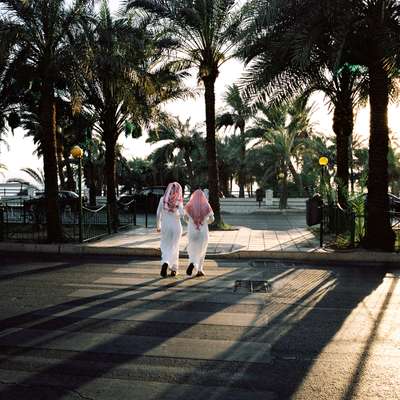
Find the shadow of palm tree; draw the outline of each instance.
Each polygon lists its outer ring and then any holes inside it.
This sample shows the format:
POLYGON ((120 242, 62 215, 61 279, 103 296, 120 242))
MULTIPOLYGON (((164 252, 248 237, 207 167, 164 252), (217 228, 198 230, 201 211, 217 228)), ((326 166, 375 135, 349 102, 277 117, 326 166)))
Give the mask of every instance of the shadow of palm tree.
MULTIPOLYGON (((262 278, 272 280, 273 288, 272 294, 258 295, 243 293, 232 293, 233 282, 240 274, 234 271, 202 281, 149 279, 135 286, 124 284, 111 284, 100 294, 88 296, 24 314, 2 321, 3 329, 13 329, 9 332, 3 330, 0 340, 1 345, 15 346, 9 353, 9 358, 29 352, 31 348, 52 348, 52 343, 76 333, 88 332, 92 337, 95 332, 107 331, 119 323, 118 335, 106 336, 102 342, 89 344, 81 350, 54 365, 32 374, 19 384, 33 386, 47 377, 65 371, 72 374, 76 363, 95 359, 104 361, 104 365, 94 372, 87 368, 63 390, 52 394, 53 399, 61 398, 66 392, 77 389, 100 376, 106 376, 112 369, 121 368, 128 362, 163 363, 152 352, 167 342, 171 338, 201 338, 205 331, 197 329, 199 324, 204 324, 207 317, 219 312, 253 310, 254 321, 243 327, 208 325, 210 331, 207 337, 223 340, 230 336, 234 342, 217 360, 185 359, 191 368, 189 374, 176 367, 174 382, 207 387, 244 388, 255 392, 271 391, 286 399, 296 392, 312 368, 315 359, 333 339, 354 309, 381 284, 383 274, 360 274, 353 270, 276 265, 267 263, 262 270, 262 278), (249 354, 245 361, 226 361, 231 354, 243 352, 245 342, 264 344, 267 352, 271 344, 275 363, 269 367, 259 362, 255 353, 249 354), (192 315, 190 323, 165 322, 172 311, 190 310, 192 315), (140 321, 135 320, 139 312, 154 308, 159 311, 155 317, 140 321), (126 346, 135 346, 135 337, 150 337, 141 348, 128 352, 126 346), (300 356, 313 355, 302 359, 301 368, 290 368, 297 356, 300 348, 300 356), (362 278, 365 280, 354 291, 350 291, 349 278, 353 283, 362 278), (113 310, 113 318, 103 316, 106 310, 113 310)), ((193 388, 181 386, 178 397, 174 397, 174 389, 164 391, 160 398, 201 398, 204 394, 213 399, 226 398, 226 391, 216 390, 211 397, 208 391, 194 393, 193 388)), ((8 387, 1 393, 7 398, 14 398, 16 387, 8 387)), ((137 378, 158 381, 160 375, 143 377, 137 371, 137 378)))
MULTIPOLYGON (((228 274, 197 281, 191 279, 166 281, 158 279, 147 279, 145 283, 147 288, 141 289, 142 283, 135 288, 142 290, 136 291, 134 286, 119 288, 117 284, 107 293, 83 299, 74 300, 11 318, 2 321, 3 333, 0 340, 2 346, 15 346, 15 351, 9 351, 9 358, 25 354, 32 348, 57 349, 57 341, 69 337, 74 343, 74 333, 84 330, 91 332, 112 325, 116 319, 126 320, 129 313, 126 308, 114 314, 114 320, 106 320, 99 317, 104 310, 115 306, 116 299, 120 306, 133 301, 143 301, 147 295, 158 294, 161 301, 170 303, 167 310, 162 310, 157 320, 165 313, 180 309, 181 304, 176 304, 176 292, 181 292, 180 285, 191 286, 191 305, 195 308, 205 304, 210 300, 210 288, 217 292, 217 296, 221 298, 221 292, 231 291, 232 280, 228 274), (82 305, 86 311, 82 318, 82 305), (163 287, 158 287, 159 282, 163 282, 163 287), (150 285, 156 285, 153 289, 150 285)), ((192 310, 192 321, 188 323, 176 323, 165 330, 147 330, 154 319, 137 323, 120 335, 111 335, 102 341, 84 346, 82 353, 121 355, 120 361, 114 359, 112 367, 145 356, 161 346, 172 337, 180 335, 187 330, 202 322, 206 317, 204 312, 197 312, 192 310), (149 340, 141 340, 141 346, 134 348, 134 336, 149 337, 149 340), (133 346, 132 352, 126 351, 126 345, 133 346)), ((77 354, 61 363, 34 374, 18 384, 22 386, 33 386, 47 376, 58 373, 66 368, 66 364, 71 365, 81 360, 82 354, 77 354)), ((231 305, 232 301, 236 302, 248 296, 247 294, 230 294, 231 298, 229 303, 216 302, 212 303, 212 311, 207 312, 208 316, 221 311, 231 305)), ((68 391, 74 390, 95 378, 91 374, 80 376, 79 383, 69 384, 68 391)), ((8 387, 2 393, 6 398, 12 398, 14 387, 8 387)), ((64 392, 52 393, 53 398, 61 398, 64 392)), ((104 369, 102 374, 108 372, 104 369)))
MULTIPOLYGON (((358 307, 382 285, 383 272, 371 273, 349 268, 331 268, 318 269, 318 274, 301 276, 298 265, 289 276, 275 284, 274 292, 263 310, 266 322, 264 328, 252 327, 230 348, 229 352, 239 351, 243 341, 252 341, 271 344, 274 361, 270 366, 261 365, 249 357, 248 362, 240 365, 235 372, 236 378, 232 376, 225 381, 225 387, 236 387, 240 381, 240 386, 254 392, 255 396, 268 392, 275 394, 277 399, 288 399, 296 396, 298 390, 303 390, 305 385, 311 385, 307 380, 313 373, 328 382, 326 373, 331 374, 330 380, 331 386, 325 393, 340 385, 335 380, 335 374, 342 368, 347 369, 348 359, 345 358, 344 363, 323 371, 312 371, 318 357, 323 356, 326 348, 333 344, 348 320, 358 307)), ((383 301, 378 313, 370 330, 368 339, 356 358, 350 377, 342 389, 344 399, 352 399, 359 382, 370 349, 374 342, 377 330, 382 318, 383 311, 389 302, 395 283, 393 283, 383 301)), ((309 395, 301 393, 300 398, 318 398, 318 390, 309 388, 309 395)), ((226 365, 221 365, 214 373, 223 374, 226 365)), ((206 385, 206 377, 203 382, 198 382, 206 385)), ((166 397, 172 393, 165 392, 166 397)), ((305 271, 312 269, 305 267, 305 271)), ((189 388, 186 395, 190 395, 189 388)), ((329 398, 336 398, 332 394, 329 398)))

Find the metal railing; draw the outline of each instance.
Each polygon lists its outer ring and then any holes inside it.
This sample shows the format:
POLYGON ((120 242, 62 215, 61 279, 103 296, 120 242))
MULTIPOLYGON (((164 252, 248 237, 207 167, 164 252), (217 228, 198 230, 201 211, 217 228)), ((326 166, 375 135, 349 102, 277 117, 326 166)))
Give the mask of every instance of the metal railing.
MULTIPOLYGON (((0 241, 11 241, 40 243, 48 241, 47 234, 47 228, 46 224, 47 220, 45 211, 40 208, 25 207, 24 202, 16 204, 4 204, 0 205, 0 241)), ((91 209, 85 206, 82 209, 82 242, 95 240, 105 236, 111 233, 110 226, 110 219, 107 205, 103 205, 95 209, 91 209)), ((80 237, 79 232, 79 213, 67 205, 60 213, 64 238, 65 242, 79 242, 80 237)), ((137 218, 135 208, 131 208, 123 210, 119 209, 119 225, 118 229, 123 229, 137 224, 137 218)))
POLYGON ((131 200, 130 202, 124 203, 119 203, 118 211, 119 221, 119 227, 122 228, 132 225, 136 225, 137 223, 136 204, 135 200, 131 200))
POLYGON ((0 207, 0 240, 5 241, 32 241, 38 243, 47 241, 47 231, 45 221, 39 220, 36 216, 30 215, 26 213, 23 206, 2 204, 0 207))
MULTIPOLYGON (((320 246, 323 247, 324 236, 328 235, 332 236, 336 239, 341 236, 345 238, 347 243, 348 247, 353 248, 358 244, 362 242, 366 233, 366 215, 356 213, 351 210, 345 210, 337 205, 322 205, 322 213, 323 217, 320 226, 320 246)), ((395 251, 400 251, 400 212, 390 211, 389 210, 391 226, 396 235, 395 251)))

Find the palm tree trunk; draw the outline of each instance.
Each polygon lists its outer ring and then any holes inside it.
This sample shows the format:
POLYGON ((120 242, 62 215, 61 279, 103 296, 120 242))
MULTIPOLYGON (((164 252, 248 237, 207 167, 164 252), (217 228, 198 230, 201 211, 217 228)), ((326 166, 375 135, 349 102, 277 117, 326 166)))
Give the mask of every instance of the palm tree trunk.
POLYGON ((297 173, 297 172, 294 167, 292 162, 289 159, 288 166, 290 173, 291 173, 298 188, 298 193, 300 197, 302 197, 304 193, 303 188, 303 183, 301 175, 297 173))
POLYGON ((56 140, 57 156, 58 174, 59 182, 59 186, 60 188, 65 190, 65 180, 63 172, 63 148, 61 134, 56 128, 56 140))
POLYGON ((106 147, 105 154, 105 169, 107 192, 107 202, 109 210, 111 229, 115 232, 117 231, 119 223, 118 218, 117 204, 116 193, 116 138, 115 140, 116 135, 108 131, 105 135, 106 138, 105 143, 106 147))
POLYGON ((58 171, 59 187, 64 190, 66 189, 65 184, 65 180, 63 170, 63 161, 62 154, 58 152, 57 157, 58 171))
POLYGON ((348 203, 347 199, 349 179, 349 148, 350 144, 349 140, 352 134, 353 128, 353 112, 351 98, 339 104, 337 104, 334 111, 333 128, 336 138, 337 169, 336 178, 338 189, 338 201, 342 208, 348 208, 348 203))
POLYGON ((92 153, 89 147, 88 154, 88 173, 89 177, 88 181, 89 187, 89 205, 93 207, 97 206, 96 205, 96 196, 97 190, 96 186, 95 171, 94 164, 92 158, 92 153))
POLYGON ((66 190, 74 191, 76 190, 76 186, 73 174, 73 172, 69 159, 69 153, 64 149, 63 155, 64 157, 66 168, 66 175, 67 179, 66 186, 66 190))
POLYGON ((57 163, 56 130, 56 108, 54 98, 54 90, 52 84, 46 76, 42 80, 40 104, 40 122, 43 134, 43 158, 45 181, 46 206, 47 228, 47 240, 50 242, 61 242, 63 239, 61 220, 59 211, 58 200, 57 163))
POLYGON ((246 148, 246 144, 244 134, 244 128, 241 128, 240 131, 241 144, 240 145, 240 155, 241 159, 240 159, 239 182, 239 198, 244 198, 245 196, 245 162, 246 148))
POLYGON ((284 172, 284 176, 282 179, 281 183, 282 187, 281 188, 281 192, 279 208, 282 209, 286 209, 287 207, 288 192, 287 175, 287 171, 284 172))
POLYGON ((193 191, 195 186, 194 177, 193 171, 192 162, 189 155, 187 154, 186 153, 184 157, 187 168, 187 173, 189 182, 191 189, 191 191, 193 191))
POLYGON ((219 174, 219 186, 220 190, 223 194, 225 197, 229 197, 230 193, 229 192, 229 176, 226 172, 226 170, 224 167, 224 163, 220 160, 218 168, 219 174))
POLYGON ((217 158, 216 151, 215 128, 215 77, 211 76, 203 78, 205 89, 206 129, 206 144, 207 150, 208 172, 208 179, 210 200, 210 204, 213 210, 215 218, 214 224, 217 226, 221 226, 223 222, 220 214, 219 191, 219 180, 217 158))
POLYGON ((385 69, 382 61, 373 64, 369 66, 370 87, 369 91, 371 111, 370 116, 369 162, 368 187, 367 213, 366 228, 366 247, 387 251, 393 251, 395 236, 390 224, 388 196, 388 165, 389 133, 387 116, 387 112, 389 96, 389 87, 390 79, 385 69))

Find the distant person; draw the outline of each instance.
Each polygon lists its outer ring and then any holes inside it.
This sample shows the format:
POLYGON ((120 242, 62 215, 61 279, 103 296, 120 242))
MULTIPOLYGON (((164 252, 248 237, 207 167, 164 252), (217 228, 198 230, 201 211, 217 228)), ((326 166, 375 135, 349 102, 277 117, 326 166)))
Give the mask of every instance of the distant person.
POLYGON ((171 276, 173 277, 177 275, 179 267, 179 244, 182 233, 182 227, 180 219, 184 216, 182 189, 181 184, 174 182, 168 185, 163 197, 160 199, 157 211, 157 217, 156 221, 157 225, 157 232, 161 232, 160 242, 161 254, 161 270, 160 274, 163 278, 167 277, 168 268, 171 270, 171 276))
POLYGON ((208 243, 209 232, 208 225, 214 221, 214 216, 213 211, 204 192, 198 188, 191 196, 189 201, 185 207, 185 218, 188 222, 188 245, 189 265, 186 271, 187 275, 200 277, 205 275, 204 273, 203 266, 208 243))
POLYGON ((207 199, 208 201, 209 199, 209 189, 205 188, 203 191, 205 196, 207 199))

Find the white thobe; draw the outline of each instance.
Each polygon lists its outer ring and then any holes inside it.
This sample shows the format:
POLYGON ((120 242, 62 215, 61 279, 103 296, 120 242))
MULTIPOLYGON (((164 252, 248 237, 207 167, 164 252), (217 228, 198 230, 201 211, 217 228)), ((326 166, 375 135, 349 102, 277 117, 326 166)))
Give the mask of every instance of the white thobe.
POLYGON ((181 202, 173 212, 170 212, 163 207, 163 196, 160 200, 157 211, 157 217, 156 221, 157 225, 157 229, 161 229, 160 245, 161 253, 161 265, 167 263, 170 269, 177 272, 179 267, 179 243, 182 233, 182 227, 180 219, 184 213, 182 204, 181 202))
POLYGON ((187 214, 185 214, 185 218, 188 222, 188 243, 187 250, 189 258, 189 262, 194 264, 194 269, 192 275, 196 275, 199 271, 203 272, 203 266, 208 244, 209 233, 208 224, 211 224, 214 220, 214 215, 211 211, 205 218, 202 223, 198 230, 192 218, 187 214))

